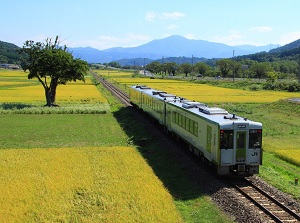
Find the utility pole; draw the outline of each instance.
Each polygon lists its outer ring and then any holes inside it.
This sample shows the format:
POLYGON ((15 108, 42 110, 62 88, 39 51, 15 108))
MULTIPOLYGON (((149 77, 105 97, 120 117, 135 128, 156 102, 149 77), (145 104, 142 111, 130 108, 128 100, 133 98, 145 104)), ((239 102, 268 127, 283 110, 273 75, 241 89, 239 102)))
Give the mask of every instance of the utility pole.
POLYGON ((192 69, 191 73, 192 79, 193 80, 194 65, 193 67, 194 64, 193 59, 194 59, 192 54, 192 69))
POLYGON ((298 71, 298 82, 300 85, 300 56, 299 54, 299 58, 298 62, 299 66, 298 71))
POLYGON ((192 67, 193 65, 193 54, 192 56, 192 67))
POLYGON ((162 77, 163 79, 164 71, 164 57, 162 55, 162 77))
POLYGON ((233 50, 233 83, 235 80, 235 63, 234 54, 235 50, 233 50))
POLYGON ((144 67, 143 65, 144 71, 144 75, 146 75, 145 68, 145 57, 144 59, 144 65, 143 63, 144 67))

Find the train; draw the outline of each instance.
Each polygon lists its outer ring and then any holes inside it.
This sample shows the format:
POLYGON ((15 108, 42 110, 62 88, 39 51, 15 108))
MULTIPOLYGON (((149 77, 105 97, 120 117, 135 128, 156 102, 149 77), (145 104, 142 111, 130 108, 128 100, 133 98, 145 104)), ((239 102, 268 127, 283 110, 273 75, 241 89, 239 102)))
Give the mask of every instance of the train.
POLYGON ((146 113, 152 117, 169 132, 186 142, 189 148, 195 155, 203 160, 208 161, 209 165, 215 165, 217 174, 221 176, 251 176, 259 173, 259 168, 262 163, 262 123, 253 121, 228 112, 227 110, 217 107, 211 107, 203 103, 189 100, 166 92, 162 90, 156 90, 144 85, 134 85, 129 87, 129 96, 131 104, 146 113))

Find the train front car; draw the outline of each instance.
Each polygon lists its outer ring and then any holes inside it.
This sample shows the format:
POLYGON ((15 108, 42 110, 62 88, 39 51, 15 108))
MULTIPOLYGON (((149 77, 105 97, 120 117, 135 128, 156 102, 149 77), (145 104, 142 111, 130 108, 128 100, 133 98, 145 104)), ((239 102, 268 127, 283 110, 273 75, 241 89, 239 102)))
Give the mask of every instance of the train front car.
POLYGON ((262 124, 257 122, 252 121, 245 118, 239 117, 233 114, 228 115, 224 116, 223 120, 220 124, 220 164, 218 168, 218 175, 237 175, 250 176, 259 173, 259 167, 262 163, 262 124))
POLYGON ((189 144, 189 149, 198 156, 203 158, 216 165, 217 169, 218 175, 227 175, 249 176, 259 173, 259 167, 262 163, 262 124, 229 113, 225 110, 221 108, 207 106, 203 103, 187 100, 165 92, 152 89, 146 86, 137 86, 131 86, 130 93, 131 103, 145 112, 154 118, 170 132, 177 136, 189 144))
POLYGON ((231 175, 250 176, 259 172, 259 166, 262 162, 262 124, 260 123, 251 121, 245 118, 239 117, 233 114, 229 114, 225 109, 215 107, 211 107, 199 102, 193 102, 182 99, 167 102, 166 110, 167 120, 166 124, 169 131, 174 133, 188 143, 191 150, 198 156, 203 157, 217 166, 218 175, 231 175))

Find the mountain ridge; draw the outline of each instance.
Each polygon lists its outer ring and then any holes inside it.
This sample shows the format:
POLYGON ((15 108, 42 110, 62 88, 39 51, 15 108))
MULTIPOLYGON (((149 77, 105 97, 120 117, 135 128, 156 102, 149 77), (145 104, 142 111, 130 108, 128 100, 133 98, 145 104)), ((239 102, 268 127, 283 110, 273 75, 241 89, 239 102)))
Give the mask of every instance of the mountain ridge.
POLYGON ((250 45, 230 46, 222 43, 218 43, 202 40, 196 40, 190 39, 177 35, 173 35, 162 39, 156 39, 136 47, 116 47, 103 50, 98 50, 92 47, 68 48, 73 55, 90 63, 103 63, 126 59, 139 58, 146 58, 154 60, 165 57, 193 57, 191 56, 202 58, 229 58, 233 56, 233 50, 236 56, 251 54, 263 51, 269 51, 270 45, 256 47, 250 45))

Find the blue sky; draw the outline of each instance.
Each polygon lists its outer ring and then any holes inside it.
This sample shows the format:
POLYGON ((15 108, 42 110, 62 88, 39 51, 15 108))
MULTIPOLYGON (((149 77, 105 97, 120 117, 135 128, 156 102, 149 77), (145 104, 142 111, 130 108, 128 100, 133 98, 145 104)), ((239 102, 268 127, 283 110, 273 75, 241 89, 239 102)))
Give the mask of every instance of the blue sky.
POLYGON ((131 47, 141 45, 156 39, 161 39, 171 35, 180 35, 191 39, 204 40, 232 45, 248 44, 253 45, 262 45, 275 44, 284 45, 300 38, 300 0, 294 0, 165 0, 62 0, 0 0, 0 19, 1 23, 0 34, 0 40, 16 44, 21 47, 26 40, 40 41, 44 42, 47 37, 52 38, 59 34, 62 43, 70 47, 93 47, 99 49, 105 49, 113 47, 131 47))

